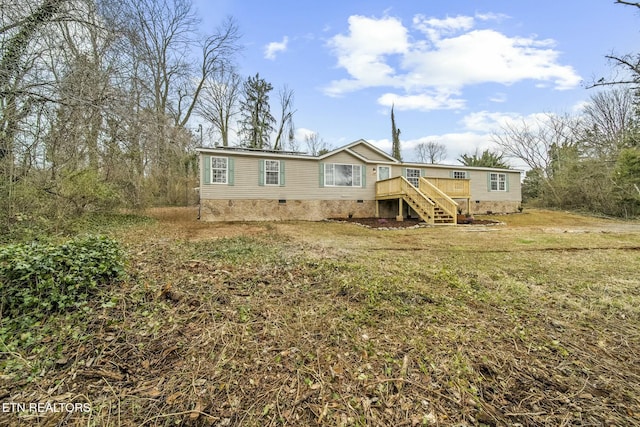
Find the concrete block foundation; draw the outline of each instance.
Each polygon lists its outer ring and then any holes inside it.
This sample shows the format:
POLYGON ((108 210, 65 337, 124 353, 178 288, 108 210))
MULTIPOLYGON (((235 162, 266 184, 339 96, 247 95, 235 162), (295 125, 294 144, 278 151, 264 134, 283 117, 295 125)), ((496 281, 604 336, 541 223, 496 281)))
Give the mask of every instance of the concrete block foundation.
MULTIPOLYGON (((367 218, 376 217, 376 200, 243 200, 214 200, 206 199, 201 201, 200 214, 200 219, 204 221, 278 221, 295 220, 318 221, 335 218, 367 218)), ((521 203, 517 201, 481 201, 477 203, 471 200, 471 214, 485 214, 489 211, 496 213, 509 213, 516 212, 521 203)), ((382 200, 378 208, 378 216, 382 218, 397 218, 399 209, 398 200, 382 200)), ((416 213, 411 210, 407 205, 403 204, 403 217, 417 217, 416 213)), ((461 208, 466 212, 466 203, 460 203, 461 208)))

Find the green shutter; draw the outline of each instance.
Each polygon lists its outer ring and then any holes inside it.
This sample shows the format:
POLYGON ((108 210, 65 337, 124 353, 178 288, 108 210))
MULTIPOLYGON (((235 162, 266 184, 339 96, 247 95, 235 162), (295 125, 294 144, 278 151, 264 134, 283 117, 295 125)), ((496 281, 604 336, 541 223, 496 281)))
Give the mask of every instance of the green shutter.
POLYGON ((203 183, 206 184, 211 184, 211 156, 203 156, 203 183))
POLYGON ((366 172, 367 168, 366 165, 361 165, 361 176, 362 174, 361 180, 361 184, 362 188, 366 188, 366 172))
POLYGON ((319 187, 322 188, 324 187, 324 163, 319 163, 319 187))
POLYGON ((234 159, 232 158, 228 158, 227 162, 228 172, 228 185, 233 187, 234 183, 234 159))
POLYGON ((505 188, 506 192, 509 192, 509 175, 507 174, 505 174, 505 188))
POLYGON ((261 159, 260 161, 259 159, 259 180, 258 185, 260 186, 264 186, 265 182, 265 160, 261 159))
POLYGON ((455 178, 454 173, 454 171, 452 170, 450 171, 449 172, 449 177, 451 178, 455 178))
POLYGON ((285 162, 286 161, 282 160, 280 162, 280 186, 285 186, 285 162))
POLYGON ((491 189, 491 174, 489 171, 487 174, 487 191, 489 192, 493 191, 491 189))
POLYGON ((402 168, 402 177, 403 175, 406 179, 407 177, 407 168, 402 168))

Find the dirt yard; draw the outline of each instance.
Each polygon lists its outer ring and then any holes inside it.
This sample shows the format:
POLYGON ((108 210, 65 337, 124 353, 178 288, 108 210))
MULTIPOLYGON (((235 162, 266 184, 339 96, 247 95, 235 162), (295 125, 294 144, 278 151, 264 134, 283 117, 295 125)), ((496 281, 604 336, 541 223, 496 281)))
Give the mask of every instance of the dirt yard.
POLYGON ((229 426, 568 426, 573 425, 640 426, 640 223, 609 220, 561 212, 526 210, 521 214, 477 217, 501 223, 497 225, 444 226, 383 230, 341 222, 198 223, 196 209, 168 208, 148 212, 156 221, 117 229, 110 234, 122 242, 129 256, 129 280, 106 290, 85 315, 52 317, 19 348, 2 350, 1 402, 73 402, 89 404, 91 412, 23 413, 0 412, 1 425, 229 426))

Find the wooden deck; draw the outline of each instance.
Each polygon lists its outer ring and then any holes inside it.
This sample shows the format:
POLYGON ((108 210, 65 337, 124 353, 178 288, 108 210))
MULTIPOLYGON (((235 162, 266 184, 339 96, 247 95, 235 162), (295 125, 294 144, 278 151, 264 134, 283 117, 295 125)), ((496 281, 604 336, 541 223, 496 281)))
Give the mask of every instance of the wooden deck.
POLYGON ((470 180, 466 179, 434 178, 420 178, 418 189, 405 178, 401 176, 376 182, 376 200, 399 199, 399 218, 402 214, 402 201, 406 202, 413 210, 417 212, 424 221, 431 224, 457 224, 458 203, 452 198, 462 198, 467 199, 467 205, 470 199, 470 180))

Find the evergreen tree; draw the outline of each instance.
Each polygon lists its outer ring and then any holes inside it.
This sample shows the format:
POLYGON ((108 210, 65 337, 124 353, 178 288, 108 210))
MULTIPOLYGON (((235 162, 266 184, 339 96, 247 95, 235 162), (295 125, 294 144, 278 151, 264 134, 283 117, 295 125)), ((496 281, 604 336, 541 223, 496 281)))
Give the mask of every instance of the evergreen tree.
POLYGON ((269 93, 274 87, 256 73, 255 77, 249 77, 243 85, 243 98, 241 102, 241 108, 240 133, 244 145, 250 148, 270 148, 270 136, 273 131, 276 120, 271 113, 269 103, 269 93))
POLYGON ((392 135, 392 156, 399 161, 403 161, 402 160, 400 145, 400 129, 397 129, 395 122, 394 111, 393 105, 391 111, 392 135))
POLYGON ((509 168, 509 166, 503 158, 503 154, 492 152, 489 150, 484 150, 481 155, 479 155, 477 149, 474 154, 464 154, 457 160, 462 164, 466 166, 484 167, 499 168, 509 168))

